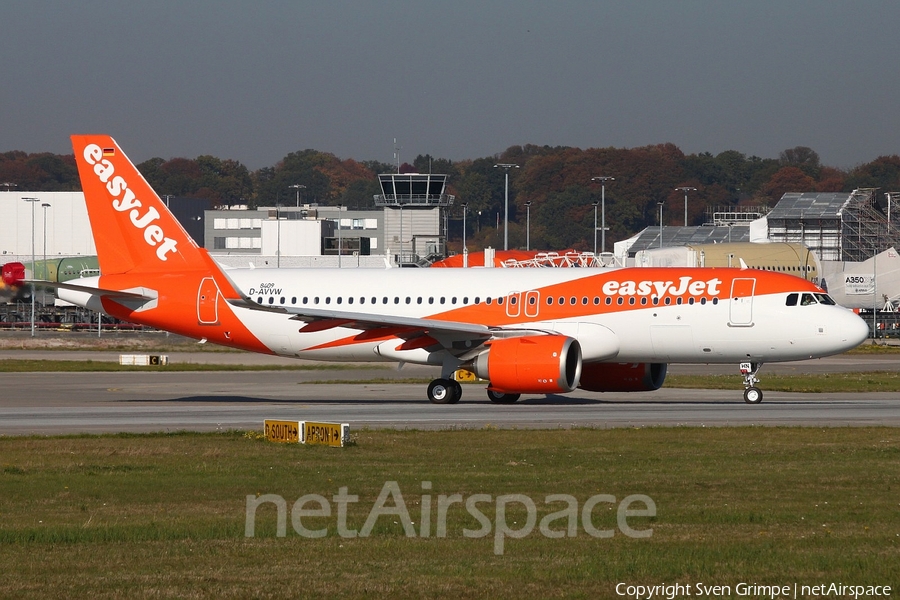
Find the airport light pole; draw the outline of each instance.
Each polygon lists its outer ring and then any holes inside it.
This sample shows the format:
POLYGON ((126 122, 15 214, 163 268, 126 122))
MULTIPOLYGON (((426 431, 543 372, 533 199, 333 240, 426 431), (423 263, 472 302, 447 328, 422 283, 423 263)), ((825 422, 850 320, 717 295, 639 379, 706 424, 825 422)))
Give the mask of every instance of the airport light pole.
MULTIPOLYGON (((605 183, 608 181, 614 181, 616 178, 609 176, 599 176, 591 178, 591 181, 600 181, 602 185, 601 190, 601 251, 605 253, 606 251, 606 229, 607 231, 605 213, 605 183)), ((595 236, 595 247, 594 252, 596 256, 596 233, 595 236)), ((596 229, 596 222, 595 224, 595 231, 596 229)))
POLYGON ((43 251, 44 273, 44 277, 47 278, 48 274, 48 269, 46 261, 47 251, 47 241, 46 237, 47 227, 47 209, 51 207, 51 204, 47 203, 42 203, 43 215, 43 251))
POLYGON ((525 203, 526 211, 526 250, 530 252, 530 208, 532 204, 532 200, 525 203))
MULTIPOLYGON (((32 269, 32 280, 35 278, 35 263, 36 259, 35 252, 35 204, 40 201, 38 198, 30 197, 25 197, 21 200, 31 203, 32 211, 32 259, 31 263, 32 269)), ((32 281, 31 291, 31 337, 35 337, 35 300, 36 290, 34 282, 32 281)))
POLYGON ((297 190, 296 191, 296 205, 299 209, 300 199, 300 190, 302 189, 306 189, 306 186, 301 184, 294 184, 287 187, 297 190))
POLYGON ((466 223, 467 211, 468 203, 462 203, 463 213, 462 243, 463 251, 465 253, 466 243, 466 233, 467 235, 466 227, 466 223))
POLYGON ((665 199, 658 202, 659 212, 659 247, 662 248, 663 246, 663 207, 665 203, 665 199))
POLYGON ((520 168, 518 164, 504 163, 494 164, 494 168, 503 168, 505 171, 505 189, 504 212, 504 250, 508 250, 508 214, 509 200, 508 193, 509 171, 512 168, 520 168))
POLYGON ((338 212, 338 219, 337 217, 336 222, 338 233, 338 268, 341 268, 342 264, 342 247, 341 224, 341 214, 342 204, 337 204, 338 212))
POLYGON ((280 268, 280 258, 281 254, 280 237, 280 232, 281 228, 280 223, 280 203, 276 201, 276 218, 277 238, 276 261, 276 268, 280 268))
POLYGON ((688 215, 687 211, 688 191, 697 191, 697 188, 691 187, 679 187, 675 190, 683 191, 684 195, 684 226, 686 227, 688 224, 688 215))

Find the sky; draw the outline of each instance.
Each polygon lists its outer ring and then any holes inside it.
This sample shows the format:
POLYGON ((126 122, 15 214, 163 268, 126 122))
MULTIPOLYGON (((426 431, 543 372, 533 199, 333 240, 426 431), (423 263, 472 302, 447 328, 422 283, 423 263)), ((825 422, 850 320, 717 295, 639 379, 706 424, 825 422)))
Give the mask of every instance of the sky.
POLYGON ((438 1, 187 0, 183 2, 122 0, 7 0, 0 7, 0 151, 71 153, 70 134, 110 133, 132 160, 210 155, 240 161, 251 169, 274 165, 288 153, 312 148, 355 160, 395 161, 395 138, 401 162, 411 162, 419 153, 456 160, 493 156, 516 144, 627 148, 671 142, 687 153, 736 151, 773 159, 784 149, 807 145, 819 153, 823 164, 845 169, 900 151, 900 33, 900 3, 893 1, 846 2, 842 0, 725 2, 715 1, 438 1))

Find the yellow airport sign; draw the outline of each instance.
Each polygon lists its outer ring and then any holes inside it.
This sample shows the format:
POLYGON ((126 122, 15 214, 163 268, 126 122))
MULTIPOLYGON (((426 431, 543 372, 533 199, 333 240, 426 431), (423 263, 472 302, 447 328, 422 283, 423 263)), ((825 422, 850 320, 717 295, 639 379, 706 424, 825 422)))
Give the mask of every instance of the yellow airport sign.
POLYGON ((349 439, 349 424, 303 421, 301 424, 301 443, 308 444, 318 444, 338 447, 342 447, 349 439))
POLYGON ((473 382, 477 380, 477 377, 474 372, 464 369, 457 369, 453 374, 453 378, 457 381, 473 382))
POLYGON ((264 422, 264 430, 266 439, 271 442, 290 443, 300 443, 300 434, 302 427, 302 422, 294 421, 271 420, 267 419, 264 422))

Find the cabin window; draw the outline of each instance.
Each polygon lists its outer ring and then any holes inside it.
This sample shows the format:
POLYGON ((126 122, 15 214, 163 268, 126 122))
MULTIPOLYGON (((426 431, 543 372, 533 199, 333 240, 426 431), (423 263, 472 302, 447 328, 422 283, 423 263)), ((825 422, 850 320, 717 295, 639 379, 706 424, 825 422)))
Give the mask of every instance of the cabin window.
POLYGON ((695 300, 692 296, 688 301, 689 305, 693 305, 695 302, 695 300))
POLYGON ((509 301, 511 305, 516 305, 517 303, 517 299, 515 296, 511 296, 513 297, 510 297, 509 301))
POLYGON ((679 296, 676 300, 676 304, 679 305, 681 305, 683 303, 683 299, 680 297, 679 296))
POLYGON ((633 296, 629 298, 629 305, 634 305, 635 303, 635 299, 633 296))
POLYGON ((258 297, 258 304, 262 304, 263 303, 263 299, 262 297, 258 297))
POLYGON ((713 298, 712 301, 713 305, 717 305, 718 303, 718 298, 713 298))
POLYGON ((553 297, 548 296, 546 301, 548 305, 552 305, 554 301, 553 298, 553 297))
POLYGON ((314 304, 319 304, 320 299, 318 298, 320 297, 315 297, 314 300, 314 304))
POLYGON ((292 305, 296 305, 297 303, 297 299, 296 297, 292 297, 291 303, 292 305))
POLYGON ((605 302, 606 305, 610 305, 612 300, 611 297, 606 297, 605 302))
POLYGON ((342 297, 337 297, 336 299, 336 303, 339 304, 343 303, 342 302, 342 297))
POLYGON ((575 305, 577 302, 577 298, 575 297, 570 297, 570 305, 575 305))
POLYGON ((503 297, 501 297, 497 299, 497 301, 498 305, 502 305, 504 300, 503 297))
POLYGON ((487 297, 485 300, 486 304, 491 305, 492 303, 492 299, 491 297, 487 297))
POLYGON ((582 297, 582 305, 587 305, 588 303, 588 297, 582 297))
POLYGON ((704 296, 700 301, 701 305, 705 305, 707 302, 707 300, 704 296))
POLYGON ((671 304, 671 299, 670 297, 666 297, 664 302, 666 306, 671 304))
POLYGON ((618 305, 622 305, 624 302, 624 300, 621 296, 617 298, 617 303, 618 305))
POLYGON ((434 302, 434 297, 429 297, 428 300, 428 304, 433 304, 434 302))
POLYGON ((308 297, 303 297, 302 302, 304 305, 308 303, 308 297))
POLYGON ((325 304, 330 304, 331 299, 330 297, 326 297, 325 300, 325 304))
POLYGON ((474 300, 474 304, 480 304, 480 297, 475 297, 474 300))
POLYGON ((284 305, 286 301, 286 298, 284 297, 280 297, 280 304, 284 305))
POLYGON ((274 303, 274 297, 269 297, 268 300, 268 304, 270 304, 270 305, 274 303))
POLYGON ((654 306, 658 305, 659 303, 659 298, 654 296, 652 300, 654 306))
POLYGON ((411 297, 406 297, 405 299, 405 303, 408 304, 412 303, 411 302, 411 297))
POLYGON ((595 305, 599 305, 600 303, 600 298, 596 296, 595 296, 593 300, 593 304, 595 305))
POLYGON ((641 305, 646 305, 647 303, 647 299, 646 297, 642 297, 641 300, 641 305))
POLYGON ((532 306, 536 304, 537 300, 535 296, 530 296, 528 299, 528 304, 532 306))
POLYGON ((462 303, 465 305, 467 305, 469 301, 468 297, 463 297, 462 299, 462 303))

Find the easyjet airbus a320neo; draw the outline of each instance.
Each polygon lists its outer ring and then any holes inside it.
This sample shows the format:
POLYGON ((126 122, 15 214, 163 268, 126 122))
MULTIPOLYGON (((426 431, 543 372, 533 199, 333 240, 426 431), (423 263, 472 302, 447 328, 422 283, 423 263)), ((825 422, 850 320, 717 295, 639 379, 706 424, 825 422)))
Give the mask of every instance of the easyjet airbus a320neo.
POLYGON ((837 306, 821 288, 799 278, 779 273, 733 268, 485 269, 222 269, 185 231, 110 136, 81 134, 72 138, 102 275, 55 285, 62 299, 115 317, 226 346, 268 354, 329 361, 389 361, 437 366, 442 374, 428 386, 427 397, 433 403, 456 403, 463 391, 450 375, 461 367, 488 381, 487 394, 494 403, 515 402, 521 394, 559 394, 579 388, 590 391, 637 391, 658 389, 664 380, 668 363, 735 363, 744 375, 746 402, 755 403, 762 399, 755 375, 763 362, 794 361, 836 354, 855 347, 868 337, 868 327, 856 314, 837 306))

